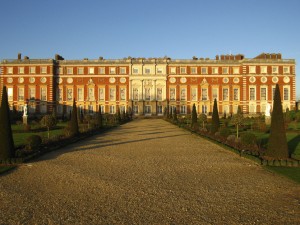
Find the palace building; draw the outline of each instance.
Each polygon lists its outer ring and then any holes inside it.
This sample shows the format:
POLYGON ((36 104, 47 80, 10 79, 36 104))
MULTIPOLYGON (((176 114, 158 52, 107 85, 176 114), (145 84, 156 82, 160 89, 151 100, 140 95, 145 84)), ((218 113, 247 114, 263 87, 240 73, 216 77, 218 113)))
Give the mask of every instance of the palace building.
POLYGON ((55 59, 31 59, 26 56, 22 59, 19 53, 17 59, 5 59, 0 62, 1 89, 4 84, 8 92, 8 98, 11 109, 22 111, 25 104, 28 104, 28 114, 40 114, 51 113, 54 109, 59 116, 70 111, 74 97, 78 107, 88 113, 97 112, 100 106, 104 113, 114 114, 118 108, 122 111, 130 109, 137 115, 162 115, 167 106, 172 110, 176 107, 177 113, 182 114, 190 114, 194 103, 198 113, 211 114, 213 107, 213 100, 217 99, 219 112, 228 114, 235 113, 239 104, 245 114, 264 113, 267 105, 272 103, 276 83, 280 86, 283 108, 293 109, 296 103, 295 76, 295 59, 282 59, 281 54, 267 54, 263 53, 253 58, 246 58, 242 55, 217 55, 214 59, 193 57, 192 59, 150 58, 105 59, 101 57, 97 59, 66 60, 59 55, 55 55, 55 59))

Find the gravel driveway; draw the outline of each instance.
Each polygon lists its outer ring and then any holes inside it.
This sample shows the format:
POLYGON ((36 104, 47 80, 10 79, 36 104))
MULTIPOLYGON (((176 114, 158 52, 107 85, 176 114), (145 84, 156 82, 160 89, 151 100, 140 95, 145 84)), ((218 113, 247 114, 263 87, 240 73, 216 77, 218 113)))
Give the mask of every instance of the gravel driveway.
POLYGON ((131 122, 104 134, 95 136, 57 151, 45 155, 38 160, 24 165, 15 170, 0 176, 0 224, 132 224, 300 224, 300 185, 265 170, 260 166, 233 153, 162 120, 144 119, 131 122))

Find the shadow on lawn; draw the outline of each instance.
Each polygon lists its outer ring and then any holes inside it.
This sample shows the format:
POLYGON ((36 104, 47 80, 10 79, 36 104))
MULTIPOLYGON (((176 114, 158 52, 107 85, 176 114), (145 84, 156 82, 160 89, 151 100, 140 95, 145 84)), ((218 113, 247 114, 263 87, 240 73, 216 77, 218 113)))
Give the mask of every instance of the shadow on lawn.
POLYGON ((290 155, 294 153, 296 149, 300 142, 300 135, 298 135, 296 136, 288 142, 289 152, 290 155))

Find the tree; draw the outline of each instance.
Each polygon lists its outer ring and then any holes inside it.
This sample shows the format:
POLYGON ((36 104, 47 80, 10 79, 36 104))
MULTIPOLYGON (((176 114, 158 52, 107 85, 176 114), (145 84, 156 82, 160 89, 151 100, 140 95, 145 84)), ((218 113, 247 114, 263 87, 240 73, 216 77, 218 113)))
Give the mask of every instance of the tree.
POLYGON ((239 128, 242 124, 243 126, 244 118, 240 105, 239 107, 238 105, 238 109, 236 114, 234 116, 233 114, 232 121, 233 123, 236 127, 236 138, 240 137, 239 136, 239 128))
POLYGON ((288 147, 287 142, 285 129, 284 122, 283 112, 282 108, 280 92, 279 86, 280 85, 276 84, 275 92, 274 96, 273 109, 271 117, 271 122, 270 133, 267 150, 266 151, 266 155, 271 157, 280 159, 289 157, 288 147))
POLYGON ((176 106, 174 109, 173 120, 176 122, 178 122, 177 113, 176 106))
POLYGON ((173 117, 172 113, 173 115, 173 108, 171 108, 169 112, 169 119, 172 119, 173 117))
POLYGON ((73 106, 71 115, 71 119, 69 123, 70 127, 70 136, 77 136, 79 133, 79 128, 78 124, 77 109, 75 99, 75 97, 73 101, 73 106))
POLYGON ((202 127, 204 130, 205 126, 206 121, 207 123, 207 118, 206 114, 202 113, 200 116, 199 120, 200 120, 201 123, 202 121, 202 127))
POLYGON ((121 121, 121 117, 120 108, 118 105, 117 110, 117 120, 119 124, 121 121))
POLYGON ((99 128, 102 128, 103 124, 103 120, 102 115, 101 107, 99 104, 99 110, 97 116, 97 123, 99 128))
POLYGON ((41 120, 40 122, 42 126, 47 127, 48 135, 48 140, 50 137, 50 128, 54 127, 57 123, 56 118, 52 115, 45 115, 41 120))
POLYGON ((13 137, 11 127, 9 110, 8 99, 7 93, 6 86, 3 86, 1 103, 0 114, 0 160, 4 160, 15 157, 14 144, 13 137))
POLYGON ((213 108, 212 118, 212 122, 211 131, 213 134, 217 132, 219 130, 220 124, 219 115, 218 111, 217 102, 215 98, 213 108))
POLYGON ((197 123, 197 115, 196 108, 195 104, 193 104, 192 109, 192 114, 191 123, 191 127, 194 128, 194 127, 197 123))

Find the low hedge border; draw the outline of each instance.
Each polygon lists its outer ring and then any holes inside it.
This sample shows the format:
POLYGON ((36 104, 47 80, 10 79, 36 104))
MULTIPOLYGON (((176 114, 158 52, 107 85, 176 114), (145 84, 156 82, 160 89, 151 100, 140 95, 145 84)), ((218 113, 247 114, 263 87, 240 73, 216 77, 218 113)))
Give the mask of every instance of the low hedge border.
POLYGON ((189 127, 181 124, 175 123, 174 121, 167 119, 165 119, 165 121, 191 132, 192 133, 221 146, 226 149, 239 155, 242 157, 249 159, 260 165, 267 166, 288 167, 300 167, 300 160, 296 159, 297 158, 292 158, 285 160, 266 159, 266 158, 260 156, 260 155, 250 151, 237 149, 230 145, 222 142, 213 138, 212 136, 208 136, 204 135, 201 133, 193 130, 189 127))

